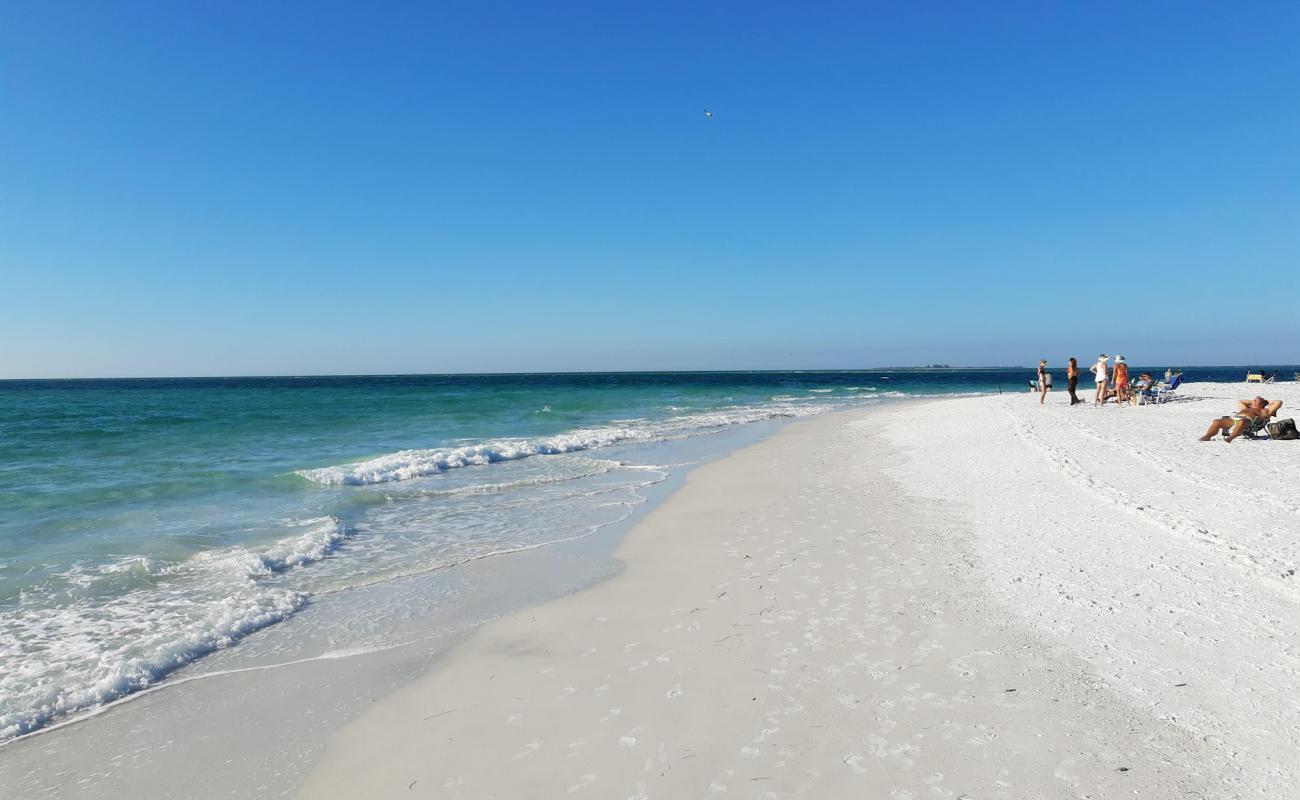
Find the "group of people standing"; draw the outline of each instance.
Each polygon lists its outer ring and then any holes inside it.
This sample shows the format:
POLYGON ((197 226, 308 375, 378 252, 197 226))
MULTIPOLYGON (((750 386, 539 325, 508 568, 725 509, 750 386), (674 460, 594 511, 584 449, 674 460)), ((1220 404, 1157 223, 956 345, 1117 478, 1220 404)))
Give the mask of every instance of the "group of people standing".
MULTIPOLYGON (((1155 384, 1148 372, 1142 374, 1136 386, 1131 384, 1128 366, 1124 357, 1120 354, 1113 357, 1114 363, 1111 367, 1111 357, 1103 353, 1089 369, 1093 374, 1096 387, 1094 403, 1100 406, 1113 398, 1118 404, 1128 403, 1133 397, 1134 390, 1141 391, 1151 389, 1155 384)), ((1067 367, 1067 387, 1071 406, 1087 402, 1076 395, 1080 372, 1078 360, 1070 356, 1067 367)), ((1040 360, 1035 388, 1040 393, 1040 404, 1045 403, 1046 394, 1052 389, 1052 375, 1047 368, 1047 360, 1040 360)))

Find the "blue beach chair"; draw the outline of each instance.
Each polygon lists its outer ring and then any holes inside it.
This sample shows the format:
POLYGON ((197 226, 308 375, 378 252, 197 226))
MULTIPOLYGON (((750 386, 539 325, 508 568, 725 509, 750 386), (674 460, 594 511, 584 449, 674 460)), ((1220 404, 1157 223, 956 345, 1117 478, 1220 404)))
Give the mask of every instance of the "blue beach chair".
POLYGON ((1142 393, 1147 403, 1162 404, 1171 398, 1180 386, 1183 378, 1182 373, 1174 376, 1168 384, 1162 384, 1155 387, 1142 393))

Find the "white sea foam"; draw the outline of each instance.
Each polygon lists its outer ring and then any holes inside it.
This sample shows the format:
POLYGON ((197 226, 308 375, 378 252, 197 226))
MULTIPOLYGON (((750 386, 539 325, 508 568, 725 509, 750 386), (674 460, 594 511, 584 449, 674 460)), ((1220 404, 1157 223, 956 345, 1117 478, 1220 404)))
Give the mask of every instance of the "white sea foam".
POLYGON ((283 538, 263 548, 250 549, 242 547, 209 551, 197 555, 190 561, 197 562, 229 563, 243 569, 249 577, 267 576, 280 573, 291 568, 319 561, 329 555, 341 543, 352 536, 354 531, 332 517, 323 517, 303 521, 300 525, 306 528, 301 534, 283 538))
POLYGON ((197 600, 184 590, 150 594, 134 593, 95 606, 81 605, 18 612, 7 617, 0 633, 0 661, 11 666, 0 674, 0 740, 31 731, 64 714, 96 706, 148 686, 175 669, 294 613, 306 600, 301 594, 285 590, 259 590, 248 587, 224 597, 197 600))
POLYGON ((520 459, 535 455, 553 455, 585 450, 595 447, 639 440, 635 428, 612 427, 603 429, 581 430, 569 434, 537 440, 498 440, 484 444, 443 449, 405 450, 357 463, 296 472, 311 481, 325 485, 362 485, 404 480, 431 475, 457 468, 520 459))
POLYGON ((162 565, 135 555, 94 567, 78 565, 56 576, 63 588, 43 602, 38 589, 26 592, 21 607, 0 617, 0 662, 7 666, 0 674, 0 741, 40 728, 52 719, 103 704, 149 686, 176 669, 293 614, 307 602, 305 593, 257 580, 324 559, 352 532, 335 518, 326 517, 295 523, 302 531, 259 548, 232 547, 205 551, 178 563, 162 565), (106 597, 96 590, 100 583, 134 580, 130 590, 106 597), (73 602, 56 602, 71 592, 73 602))
POLYGON ((563 471, 496 483, 472 483, 447 489, 439 488, 418 490, 422 497, 454 496, 492 494, 521 489, 539 487, 549 484, 562 483, 606 474, 613 468, 637 469, 641 467, 604 459, 584 459, 583 468, 567 471, 563 471))
POLYGON ((802 402, 793 397, 779 396, 766 405, 735 407, 718 411, 677 416, 663 420, 629 420, 603 427, 579 429, 563 434, 538 439, 499 439, 477 444, 456 447, 404 450, 353 463, 296 471, 298 475, 321 485, 366 485, 426 477, 461 467, 483 465, 537 456, 570 453, 608 446, 670 440, 713 432, 736 425, 777 418, 806 416, 842 407, 829 400, 806 400, 802 402))

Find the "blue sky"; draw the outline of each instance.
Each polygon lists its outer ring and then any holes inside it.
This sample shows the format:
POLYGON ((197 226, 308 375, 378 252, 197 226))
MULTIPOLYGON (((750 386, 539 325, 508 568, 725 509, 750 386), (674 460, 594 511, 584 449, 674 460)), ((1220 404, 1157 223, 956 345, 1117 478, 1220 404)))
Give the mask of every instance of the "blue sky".
POLYGON ((1122 351, 1135 363, 1300 362, 1300 7, 1292 3, 672 3, 150 4, 4 3, 0 13, 0 377, 566 370, 858 367, 920 363, 1006 364, 1122 351))

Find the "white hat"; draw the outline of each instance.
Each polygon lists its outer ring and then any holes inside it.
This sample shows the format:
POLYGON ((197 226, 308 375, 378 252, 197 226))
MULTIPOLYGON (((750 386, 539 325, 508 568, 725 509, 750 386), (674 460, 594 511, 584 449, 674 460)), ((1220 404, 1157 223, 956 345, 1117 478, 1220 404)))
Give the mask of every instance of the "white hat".
POLYGON ((1115 358, 1115 362, 1118 363, 1125 363, 1125 358, 1121 355, 1116 355, 1115 358))

